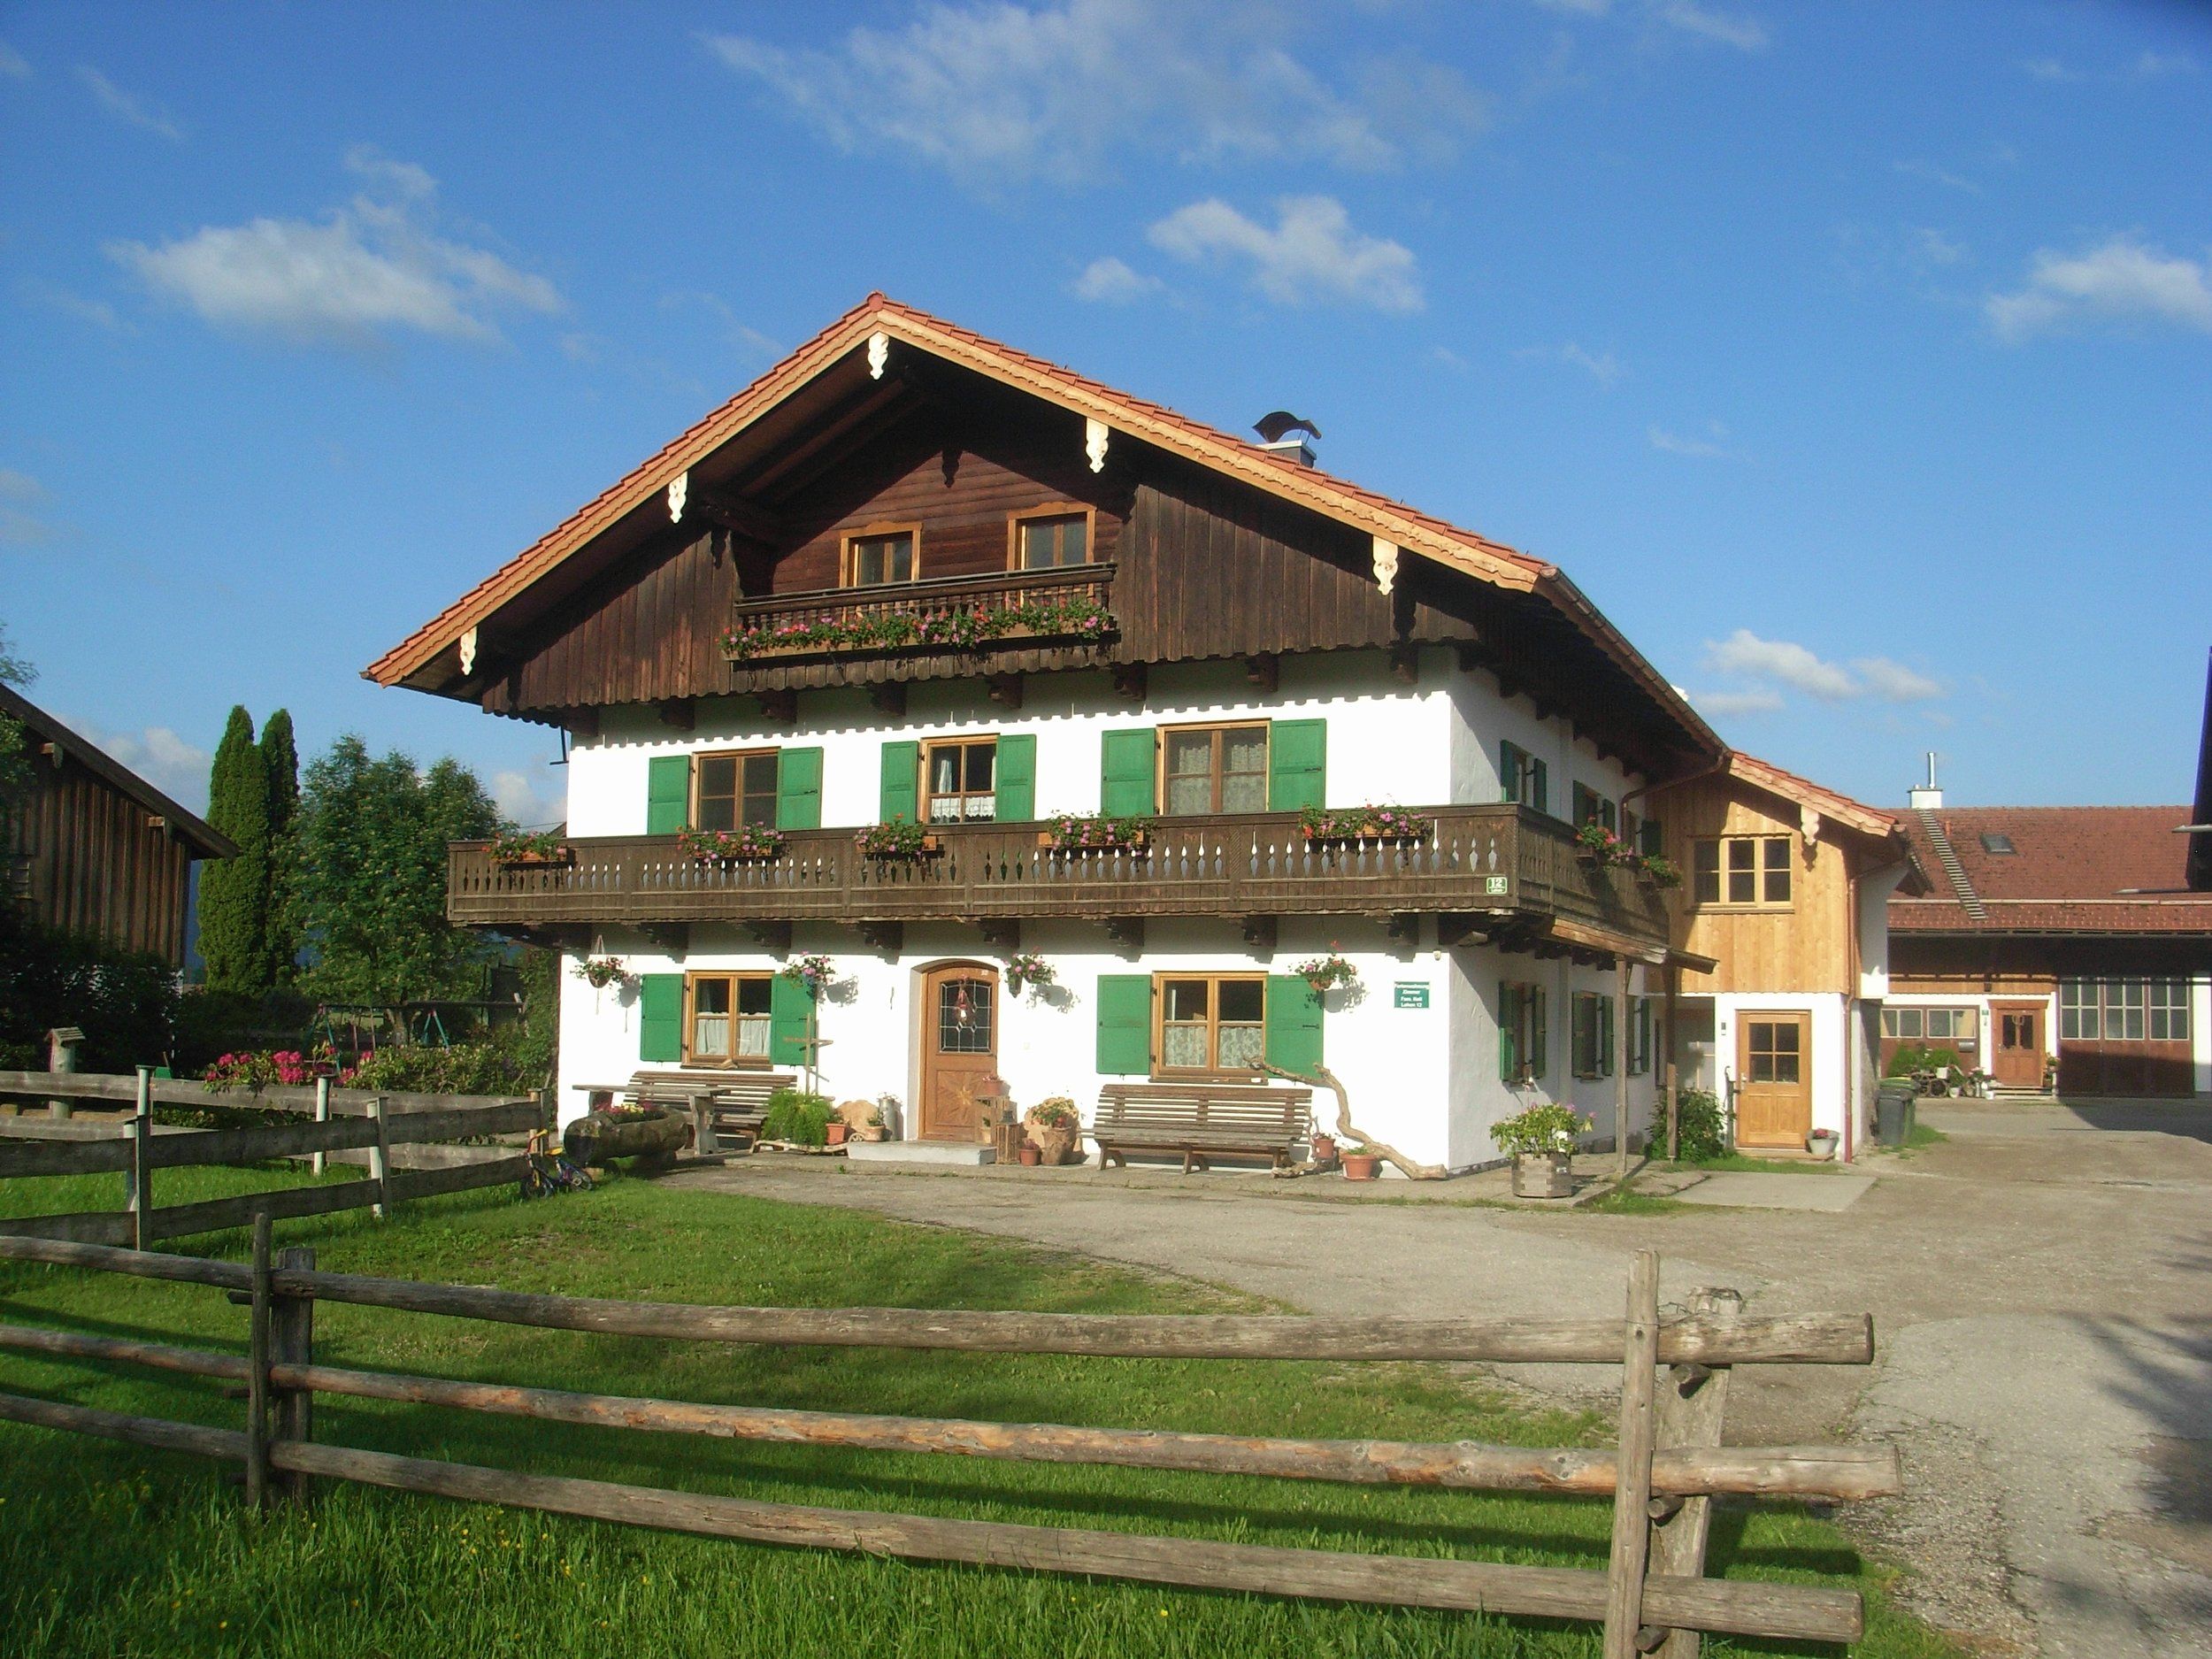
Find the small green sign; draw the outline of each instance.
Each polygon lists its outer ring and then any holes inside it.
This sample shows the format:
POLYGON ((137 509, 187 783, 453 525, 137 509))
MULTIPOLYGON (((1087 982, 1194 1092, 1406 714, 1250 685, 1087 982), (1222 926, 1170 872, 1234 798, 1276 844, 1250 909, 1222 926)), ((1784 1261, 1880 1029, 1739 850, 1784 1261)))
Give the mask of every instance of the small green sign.
POLYGON ((1485 876, 1485 895, 1503 895, 1509 893, 1509 878, 1504 875, 1493 874, 1485 876))
POLYGON ((1430 1007, 1431 987, 1427 983, 1397 982, 1394 986, 1394 1006, 1399 1009, 1425 1010, 1430 1007))

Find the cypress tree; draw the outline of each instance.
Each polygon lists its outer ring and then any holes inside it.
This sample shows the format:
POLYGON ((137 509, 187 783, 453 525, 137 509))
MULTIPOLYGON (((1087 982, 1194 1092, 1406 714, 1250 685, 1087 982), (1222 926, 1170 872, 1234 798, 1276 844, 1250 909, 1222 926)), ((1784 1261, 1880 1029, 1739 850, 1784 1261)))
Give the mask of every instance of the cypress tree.
POLYGON ((256 744, 252 719, 243 706, 234 706, 211 767, 208 822, 241 848, 238 856, 208 862, 201 874, 199 903, 200 948, 210 987, 252 995, 270 987, 266 931, 268 875, 268 778, 264 757, 256 744))
POLYGON ((292 721, 288 710, 280 708, 263 726, 259 748, 267 778, 267 869, 265 929, 267 944, 269 983, 288 987, 292 982, 301 941, 301 922, 296 899, 296 845, 294 826, 299 799, 298 761, 292 721))

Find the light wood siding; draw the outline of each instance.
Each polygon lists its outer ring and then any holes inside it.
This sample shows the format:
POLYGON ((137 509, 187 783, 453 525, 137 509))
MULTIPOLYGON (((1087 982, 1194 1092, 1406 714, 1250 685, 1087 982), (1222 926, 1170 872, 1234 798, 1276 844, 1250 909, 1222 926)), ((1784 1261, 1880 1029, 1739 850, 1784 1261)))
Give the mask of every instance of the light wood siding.
POLYGON ((190 863, 190 849, 173 832, 155 825, 147 808, 66 754, 58 769, 48 757, 37 753, 34 737, 32 795, 8 833, 9 870, 14 896, 39 923, 160 956, 180 969, 183 964, 190 863))
POLYGON ((1810 864, 1806 861, 1798 808, 1740 780, 1717 777, 1663 792, 1655 800, 1635 803, 1661 819, 1666 855, 1682 869, 1686 884, 1674 894, 1679 938, 1687 951, 1717 959, 1715 973, 1685 976, 1684 988, 1693 994, 1750 992, 1855 993, 1850 888, 1851 855, 1834 840, 1819 839, 1810 864), (1694 906, 1694 843, 1718 835, 1790 835, 1793 902, 1787 909, 1735 910, 1694 906))

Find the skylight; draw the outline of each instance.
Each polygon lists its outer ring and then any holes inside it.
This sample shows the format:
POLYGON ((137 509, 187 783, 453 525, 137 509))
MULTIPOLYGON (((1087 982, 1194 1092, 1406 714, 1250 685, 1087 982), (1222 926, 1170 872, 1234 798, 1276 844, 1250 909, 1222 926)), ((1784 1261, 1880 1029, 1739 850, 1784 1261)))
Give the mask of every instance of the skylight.
POLYGON ((2004 833, 1984 832, 1979 836, 1980 843, 1985 852, 1991 855, 2008 856, 2016 854, 2016 849, 2009 836, 2004 833))

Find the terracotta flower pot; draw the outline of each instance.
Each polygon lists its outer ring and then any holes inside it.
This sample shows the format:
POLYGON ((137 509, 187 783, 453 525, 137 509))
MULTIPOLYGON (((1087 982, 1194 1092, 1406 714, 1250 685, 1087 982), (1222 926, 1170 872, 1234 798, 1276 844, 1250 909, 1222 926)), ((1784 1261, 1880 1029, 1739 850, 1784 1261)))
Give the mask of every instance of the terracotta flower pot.
POLYGON ((1371 1181, 1377 1179, 1380 1159, 1377 1155, 1370 1153, 1346 1153, 1341 1157, 1342 1171, 1346 1179, 1356 1181, 1371 1181))
POLYGON ((1042 1151, 1035 1143, 1025 1141, 1017 1150, 1017 1156, 1021 1166, 1032 1168, 1040 1166, 1042 1162, 1042 1151))
POLYGON ((1319 1165, 1325 1165, 1334 1162, 1337 1156, 1337 1147, 1333 1136, 1326 1134, 1315 1134, 1310 1139, 1310 1153, 1312 1162, 1319 1165))
POLYGON ((832 1119, 826 1127, 826 1145, 833 1147, 841 1146, 846 1143, 849 1133, 849 1125, 841 1120, 832 1119))
POLYGON ((858 1139, 863 1142, 876 1143, 883 1142, 887 1137, 887 1125, 879 1124, 864 1125, 857 1133, 858 1139))

